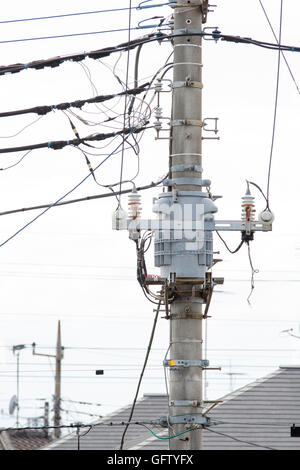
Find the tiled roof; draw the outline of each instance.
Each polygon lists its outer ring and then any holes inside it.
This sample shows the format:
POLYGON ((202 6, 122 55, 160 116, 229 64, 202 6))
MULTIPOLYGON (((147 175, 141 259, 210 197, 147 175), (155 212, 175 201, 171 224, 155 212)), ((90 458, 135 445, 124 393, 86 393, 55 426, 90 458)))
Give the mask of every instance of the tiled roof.
MULTIPOLYGON (((269 448, 281 450, 298 450, 300 445, 300 439, 290 437, 290 427, 295 423, 300 425, 300 367, 281 367, 275 372, 223 398, 223 402, 214 408, 209 414, 211 419, 221 423, 203 431, 203 450, 254 450, 269 448)), ((124 427, 102 426, 99 422, 99 426, 92 428, 90 432, 81 438, 81 449, 107 450, 118 449, 124 427)), ((140 426, 133 425, 128 428, 124 449, 163 450, 168 449, 168 440, 160 440, 151 435, 148 430, 140 426)), ((153 420, 168 414, 167 397, 163 395, 146 395, 137 403, 133 421, 153 420)), ((72 435, 53 444, 50 448, 57 450, 69 450, 77 448, 77 439, 72 435)), ((126 421, 130 411, 130 405, 102 421, 102 423, 126 421)), ((159 434, 164 431, 160 428, 150 427, 159 434)))
POLYGON ((44 431, 34 430, 17 430, 3 431, 2 432, 0 428, 0 450, 36 450, 48 445, 52 442, 52 438, 49 436, 47 437, 44 431))

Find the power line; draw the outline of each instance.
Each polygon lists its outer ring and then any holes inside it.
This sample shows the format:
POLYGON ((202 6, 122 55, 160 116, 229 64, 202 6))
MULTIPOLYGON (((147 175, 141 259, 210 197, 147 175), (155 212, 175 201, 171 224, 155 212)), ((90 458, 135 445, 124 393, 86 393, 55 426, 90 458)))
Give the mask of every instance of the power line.
MULTIPOLYGON (((104 13, 113 13, 121 11, 128 11, 128 6, 123 8, 118 8, 102 10, 90 11, 70 13, 55 15, 44 16, 38 17, 33 17, 17 19, 9 20, 4 20, 0 21, 0 24, 6 24, 10 23, 23 22, 40 20, 44 20, 61 18, 78 16, 95 14, 104 13)), ((163 3, 146 6, 148 7, 143 7, 139 5, 133 7, 131 9, 140 10, 147 8, 154 8, 169 5, 174 2, 163 3)))
POLYGON ((77 147, 81 144, 92 141, 100 141, 108 139, 114 137, 124 135, 136 134, 141 132, 147 128, 145 127, 138 127, 134 128, 125 128, 119 131, 108 133, 107 134, 101 133, 94 134, 86 137, 73 139, 62 141, 51 141, 38 144, 34 144, 23 146, 18 147, 0 148, 0 154, 7 153, 12 153, 21 151, 34 150, 38 149, 47 148, 56 150, 60 150, 67 146, 75 146, 77 147))
MULTIPOLYGON (((273 124, 272 135, 270 155, 269 162, 268 176, 267 183, 267 192, 266 196, 267 198, 267 209, 269 209, 270 182, 271 170, 273 155, 273 151, 275 134, 277 114, 278 99, 279 89, 280 67, 281 61, 281 51, 280 46, 278 52, 277 70, 276 87, 275 98, 274 111, 273 124)), ((279 32, 278 43, 281 44, 282 21, 283 0, 281 0, 280 9, 280 21, 279 32)))
MULTIPOLYGON (((97 195, 87 196, 83 198, 79 198, 67 201, 59 202, 55 204, 47 204, 18 209, 10 210, 11 211, 0 212, 0 216, 35 210, 46 208, 55 207, 65 205, 88 201, 110 197, 114 197, 115 195, 126 194, 132 192, 132 188, 127 190, 123 190, 120 192, 99 194, 97 195)), ((158 186, 164 181, 165 177, 164 178, 155 183, 154 181, 149 184, 144 186, 136 187, 137 191, 141 191, 151 189, 158 186)))
MULTIPOLYGON (((50 205, 42 212, 32 219, 27 223, 19 229, 2 243, 0 243, 0 248, 4 246, 6 244, 13 239, 39 218, 45 214, 46 212, 59 203, 70 194, 74 191, 80 186, 91 176, 91 172, 89 172, 82 180, 66 193, 62 196, 56 201, 50 205)), ((118 150, 121 145, 120 143, 111 153, 94 168, 94 172, 95 171, 103 164, 118 150)))
POLYGON ((248 441, 240 439, 222 432, 217 431, 213 430, 208 427, 205 428, 205 429, 212 433, 220 435, 224 437, 226 437, 233 440, 237 442, 244 443, 255 447, 262 448, 270 450, 278 450, 270 447, 262 445, 248 441))
MULTIPOLYGON (((103 34, 109 33, 124 32, 128 31, 128 28, 120 28, 116 29, 97 31, 83 32, 79 33, 75 33, 56 35, 46 36, 32 37, 16 39, 6 40, 0 40, 0 44, 7 44, 25 42, 42 40, 55 39, 60 39, 70 37, 79 37, 92 35, 103 34)), ((146 25, 142 26, 132 27, 131 26, 130 31, 138 31, 142 29, 149 28, 153 28, 154 25, 146 25)))
MULTIPOLYGON (((268 15, 265 9, 261 0, 259 0, 259 2, 264 14, 269 25, 274 37, 278 44, 279 44, 279 42, 276 34, 270 20, 268 15)), ((297 83, 293 73, 285 55, 282 50, 281 52, 282 56, 285 62, 291 77, 296 87, 298 93, 300 94, 300 90, 297 83)))
MULTIPOLYGON (((156 41, 162 42, 165 41, 169 41, 176 37, 195 36, 210 37, 216 40, 220 39, 224 41, 254 45, 272 50, 300 52, 300 47, 290 46, 264 42, 238 36, 228 35, 224 35, 219 32, 212 34, 204 32, 200 33, 190 33, 170 34, 168 35, 161 32, 157 33, 152 33, 144 37, 132 40, 130 43, 123 43, 116 46, 108 47, 98 50, 74 54, 70 54, 65 56, 58 56, 48 59, 42 59, 27 63, 12 64, 7 66, 0 66, 0 76, 9 73, 17 73, 23 70, 32 69, 40 70, 46 67, 56 67, 67 61, 72 61, 77 62, 85 60, 86 58, 97 59, 109 56, 113 53, 126 51, 130 48, 134 48, 142 44, 150 43, 156 41)), ((78 35, 89 34, 97 34, 97 32, 93 32, 89 33, 78 33, 78 35)), ((55 37, 65 37, 69 35, 63 36, 52 36, 55 37)), ((128 32, 128 27, 123 30, 128 32)), ((122 31, 120 30, 111 30, 114 31, 122 31)))
POLYGON ((119 93, 106 95, 100 95, 90 98, 82 100, 75 100, 71 102, 65 102, 53 105, 45 105, 32 107, 19 110, 3 112, 0 113, 0 118, 4 117, 8 117, 33 113, 40 115, 45 115, 55 110, 66 110, 70 108, 82 108, 85 104, 89 104, 100 103, 119 97, 130 95, 136 95, 144 92, 146 87, 147 87, 151 84, 149 82, 132 89, 128 89, 125 91, 119 93))

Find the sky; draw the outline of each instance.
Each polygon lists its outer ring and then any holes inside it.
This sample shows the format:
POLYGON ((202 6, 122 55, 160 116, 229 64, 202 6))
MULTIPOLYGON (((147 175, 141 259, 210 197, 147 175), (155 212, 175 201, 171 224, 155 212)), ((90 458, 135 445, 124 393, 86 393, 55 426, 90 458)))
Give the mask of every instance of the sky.
MULTIPOLYGON (((20 412, 22 424, 27 424, 27 418, 41 415, 42 398, 50 400, 54 390, 54 360, 32 355, 31 344, 36 342, 38 353, 55 354, 57 321, 61 319, 64 354, 62 374, 62 392, 65 422, 88 421, 95 418, 87 414, 109 413, 132 402, 153 322, 153 306, 144 297, 135 278, 136 264, 135 246, 125 232, 112 231, 111 219, 118 203, 113 197, 52 208, 3 246, 3 242, 38 215, 38 210, 0 217, 0 267, 1 289, 0 318, 0 426, 15 425, 15 416, 7 416, 9 400, 16 392, 16 358, 12 351, 12 345, 23 344, 27 346, 20 354, 20 412), (72 403, 67 400, 97 403, 100 407, 72 403), (104 376, 95 376, 95 369, 104 368, 104 376)), ((281 64, 279 94, 270 186, 270 206, 275 215, 272 233, 256 234, 251 246, 253 264, 257 271, 250 306, 247 300, 251 286, 251 272, 246 248, 231 256, 216 236, 214 248, 223 260, 213 270, 214 275, 226 278, 224 285, 217 288, 210 307, 210 318, 205 326, 207 358, 212 366, 221 366, 221 371, 207 371, 205 393, 207 399, 216 399, 275 370, 281 365, 300 364, 299 339, 281 332, 291 328, 299 337, 300 229, 297 209, 299 184, 299 92, 283 60, 281 64)), ((204 178, 212 179, 212 192, 223 197, 217 200, 218 212, 216 219, 239 219, 247 178, 266 189, 273 120, 278 52, 247 45, 203 40, 203 117, 219 117, 219 140, 204 140, 203 151, 204 178)), ((89 98, 95 93, 91 79, 99 94, 119 93, 122 89, 112 70, 125 82, 127 54, 117 55, 98 61, 87 59, 81 64, 69 62, 53 69, 29 70, 0 77, 0 112, 89 98)), ((128 11, 121 11, 41 20, 0 23, 0 66, 118 45, 129 38, 126 31, 27 41, 7 42, 20 39, 120 29, 128 26, 128 11)), ((69 147, 62 150, 42 149, 31 152, 17 165, 0 173, 0 212, 14 209, 55 202, 85 178, 89 172, 83 155, 77 149, 69 147)), ((74 138, 66 114, 56 111, 37 120, 36 114, 0 119, 0 148, 74 138)), ((207 27, 217 27, 224 33, 273 42, 273 36, 258 0, 216 0, 217 7, 208 16, 207 27)), ((74 2, 53 0, 50 4, 29 0, 25 2, 6 2, 1 11, 0 21, 92 11, 108 8, 105 2, 86 0, 84 7, 75 7, 74 2)), ((168 169, 168 140, 155 140, 154 129, 148 129, 140 141, 139 173, 135 181, 140 186, 160 179, 168 169)), ((140 393, 166 393, 162 363, 169 341, 169 323, 161 317, 158 323, 152 351, 140 393)), ((139 72, 140 83, 146 82, 167 61, 172 50, 169 44, 152 43, 142 48, 139 72)), ((300 46, 298 22, 300 6, 296 0, 285 0, 283 6, 282 44, 300 46)), ((86 106, 80 116, 95 122, 120 114, 118 125, 122 127, 123 100, 115 100, 100 109, 92 105, 86 106)), ((119 182, 121 158, 119 153, 97 169, 97 181, 104 185, 119 182)), ((153 16, 169 17, 173 12, 169 6, 133 11, 132 26, 153 16)), ((90 177, 68 197, 77 198, 106 192, 90 177)), ((138 170, 138 157, 129 148, 124 155, 124 179, 131 179, 138 170)), ((264 0, 263 4, 276 33, 279 28, 280 0, 264 0)), ((82 137, 97 132, 111 132, 111 127, 88 126, 70 115, 82 137)), ((158 188, 142 193, 143 217, 151 217, 152 198, 160 193, 158 188)), ((285 53, 296 82, 300 84, 300 65, 298 53, 285 53)), ((116 140, 100 151, 104 155, 89 156, 94 167, 121 142, 116 140)), ((1 154, 1 169, 13 165, 24 153, 1 154)), ((129 85, 133 86, 135 51, 129 55, 129 85)), ((239 234, 223 233, 227 242, 233 249, 239 242, 239 234)), ((167 92, 163 97, 164 116, 170 116, 171 95, 167 92)), ((155 273, 152 248, 147 255, 148 272, 155 273)), ((254 190, 257 211, 264 209, 264 199, 254 190)), ((109 8, 124 8, 129 2, 111 0, 109 8)), ((131 38, 148 34, 152 29, 132 31, 131 38)), ((124 195, 121 202, 126 208, 127 200, 124 195)), ((149 24, 156 24, 157 19, 150 19, 149 24)), ((150 106, 155 108, 156 98, 150 106)))

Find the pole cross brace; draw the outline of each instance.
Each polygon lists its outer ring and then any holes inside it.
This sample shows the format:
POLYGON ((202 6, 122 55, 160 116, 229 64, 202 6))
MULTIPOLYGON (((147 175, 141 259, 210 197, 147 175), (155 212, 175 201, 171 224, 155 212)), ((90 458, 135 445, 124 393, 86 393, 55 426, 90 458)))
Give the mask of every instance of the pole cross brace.
POLYGON ((209 366, 209 361, 207 360, 180 360, 176 359, 174 360, 164 360, 163 363, 164 367, 169 367, 173 369, 174 370, 182 368, 191 367, 198 367, 205 368, 209 366))

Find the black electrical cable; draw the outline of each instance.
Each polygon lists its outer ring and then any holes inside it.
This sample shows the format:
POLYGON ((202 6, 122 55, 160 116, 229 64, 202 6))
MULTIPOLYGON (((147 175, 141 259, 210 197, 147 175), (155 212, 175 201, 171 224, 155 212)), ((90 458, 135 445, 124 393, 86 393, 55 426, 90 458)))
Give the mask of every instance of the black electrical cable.
POLYGON ((216 232, 218 236, 221 240, 229 252, 233 254, 237 253, 240 249, 244 243, 244 241, 243 239, 235 250, 232 250, 230 249, 225 241, 219 233, 217 230, 216 232))
MULTIPOLYGON (((83 198, 79 198, 67 201, 58 202, 54 207, 82 202, 99 199, 110 197, 113 197, 114 195, 118 195, 121 193, 117 190, 114 194, 108 193, 101 194, 89 196, 83 198)), ((33 207, 22 208, 1 212, 0 211, 0 216, 8 215, 13 214, 35 210, 47 208, 52 206, 52 204, 43 204, 45 205, 31 206, 33 207)), ((143 186, 137 187, 137 191, 141 191, 151 189, 160 185, 166 178, 166 176, 159 181, 155 183, 153 182, 147 185, 143 186)), ((127 194, 133 191, 131 189, 125 189, 127 190, 122 190, 122 194, 127 194)))
POLYGON ((0 117, 7 117, 33 113, 40 115, 45 115, 55 110, 66 110, 70 108, 81 108, 86 104, 100 103, 106 101, 110 100, 114 98, 119 97, 126 95, 132 95, 134 96, 141 93, 145 91, 145 88, 149 86, 149 82, 133 89, 129 89, 125 91, 115 94, 94 96, 96 97, 81 100, 77 100, 70 102, 59 103, 59 104, 49 106, 49 105, 38 106, 14 111, 2 112, 0 113, 0 117))
POLYGON ((247 184, 248 183, 252 185, 258 189, 264 198, 267 204, 268 204, 268 201, 266 196, 260 186, 253 182, 247 180, 247 184))
POLYGON ((130 423, 131 423, 136 403, 142 380, 147 364, 152 345, 153 340, 157 323, 159 313, 161 304, 160 300, 157 307, 152 329, 148 346, 143 366, 140 376, 135 396, 132 405, 128 421, 123 432, 120 445, 120 450, 124 449, 123 448, 125 436, 128 429, 130 423))
POLYGON ((222 432, 213 430, 211 428, 207 427, 205 427, 205 430, 209 431, 216 434, 223 436, 238 442, 248 444, 255 447, 262 448, 270 450, 276 450, 276 449, 266 446, 255 443, 240 439, 222 432))
POLYGON ((274 50, 300 52, 300 47, 265 42, 243 37, 230 35, 225 35, 219 32, 211 34, 206 32, 198 33, 194 33, 190 32, 177 34, 165 34, 160 32, 158 33, 152 33, 144 37, 131 40, 130 43, 123 43, 113 47, 108 47, 101 49, 88 52, 59 56, 52 58, 33 61, 26 64, 24 63, 11 64, 7 66, 0 66, 0 75, 4 75, 8 73, 17 73, 23 70, 30 69, 34 69, 39 70, 48 67, 54 68, 67 61, 72 61, 77 62, 82 61, 88 57, 92 59, 97 59, 107 57, 113 53, 127 51, 140 45, 157 41, 161 42, 165 40, 171 40, 176 37, 195 36, 209 37, 216 40, 222 39, 221 40, 230 42, 250 44, 269 49, 274 50))
MULTIPOLYGON (((277 116, 278 99, 279 91, 280 66, 281 62, 281 50, 279 47, 277 66, 276 90, 275 95, 274 113, 272 134, 269 164, 267 182, 267 193, 266 191, 267 204, 266 209, 270 210, 269 204, 270 188, 270 183, 271 171, 273 156, 273 151, 275 135, 277 116)), ((283 0, 281 0, 280 9, 280 21, 279 32, 278 43, 280 44, 281 40, 282 26, 282 16, 283 4, 283 0)))
POLYGON ((248 249, 248 256, 251 269, 251 289, 247 299, 248 304, 251 305, 250 300, 250 298, 252 294, 255 287, 254 279, 254 275, 258 273, 260 271, 256 269, 254 269, 252 260, 251 256, 250 245, 249 241, 247 241, 248 249))
POLYGON ((137 134, 148 128, 146 127, 141 127, 139 128, 126 128, 119 131, 109 133, 105 134, 103 133, 99 133, 92 135, 86 137, 73 139, 65 141, 51 141, 38 144, 33 144, 25 146, 5 148, 0 148, 0 154, 39 149, 44 148, 50 148, 55 150, 59 150, 65 147, 70 145, 74 146, 78 146, 88 141, 101 141, 112 137, 128 135, 133 133, 137 134))

